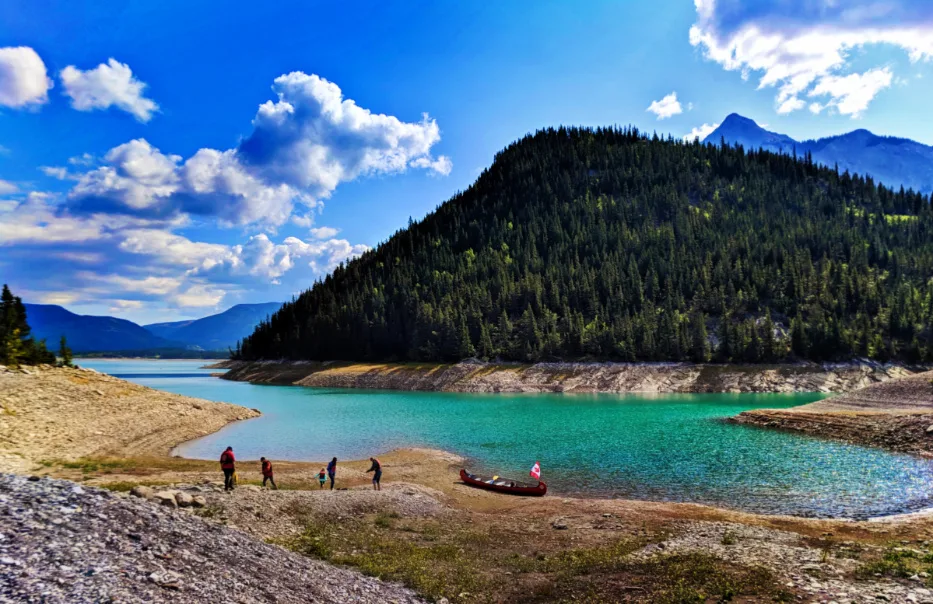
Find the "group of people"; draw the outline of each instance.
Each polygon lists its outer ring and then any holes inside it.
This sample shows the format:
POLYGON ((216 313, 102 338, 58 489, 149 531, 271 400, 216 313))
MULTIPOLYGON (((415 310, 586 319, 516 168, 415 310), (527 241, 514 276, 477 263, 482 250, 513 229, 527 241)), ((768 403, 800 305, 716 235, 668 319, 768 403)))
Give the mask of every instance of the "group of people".
MULTIPOLYGON (((234 489, 236 481, 236 461, 232 446, 228 446, 220 456, 220 463, 224 478, 224 491, 230 491, 234 489)), ((321 469, 317 476, 322 490, 328 478, 330 482, 330 489, 334 490, 337 462, 337 457, 333 457, 326 467, 321 469)), ((271 484, 272 488, 277 490, 272 463, 264 457, 260 457, 261 471, 263 477, 262 486, 266 487, 267 482, 271 484)), ((374 490, 381 491, 382 464, 376 457, 370 457, 371 465, 367 473, 374 472, 372 481, 374 490)))

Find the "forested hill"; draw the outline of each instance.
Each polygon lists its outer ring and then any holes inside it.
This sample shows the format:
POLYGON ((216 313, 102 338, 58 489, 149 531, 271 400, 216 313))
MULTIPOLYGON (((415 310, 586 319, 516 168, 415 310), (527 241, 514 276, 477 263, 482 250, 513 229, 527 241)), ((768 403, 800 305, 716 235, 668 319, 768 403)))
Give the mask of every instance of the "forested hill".
POLYGON ((647 137, 632 129, 560 129, 532 134, 501 151, 475 184, 374 250, 340 268, 280 310, 242 343, 241 359, 454 360, 474 356, 529 361, 559 359, 774 361, 786 358, 837 359, 865 356, 878 359, 933 360, 933 216, 929 198, 910 192, 896 192, 791 156, 647 137))

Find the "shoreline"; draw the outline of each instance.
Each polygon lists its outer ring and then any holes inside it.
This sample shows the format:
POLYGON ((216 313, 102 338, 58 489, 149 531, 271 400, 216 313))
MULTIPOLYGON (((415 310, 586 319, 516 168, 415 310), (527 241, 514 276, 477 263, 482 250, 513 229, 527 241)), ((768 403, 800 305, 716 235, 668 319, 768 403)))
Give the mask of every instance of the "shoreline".
POLYGON ((859 360, 846 363, 762 365, 732 365, 673 363, 539 363, 531 365, 466 361, 454 364, 416 363, 365 363, 298 361, 234 361, 230 360, 204 366, 208 368, 227 369, 221 379, 254 383, 311 387, 478 393, 815 393, 839 394, 914 374, 910 368, 897 364, 883 364, 859 360))
POLYGON ((928 458, 933 457, 933 371, 928 371, 876 384, 839 396, 796 407, 781 410, 765 409, 747 411, 727 420, 733 423, 769 429, 778 429, 849 442, 928 458))
MULTIPOLYGON (((379 456, 386 470, 382 492, 372 491, 367 461, 339 461, 336 491, 317 487, 317 463, 274 461, 279 490, 264 490, 257 461, 238 460, 239 485, 232 494, 223 492, 216 460, 177 458, 154 446, 151 455, 130 455, 130 451, 100 446, 127 430, 124 422, 106 422, 90 435, 72 421, 55 431, 63 441, 78 443, 71 462, 42 463, 39 475, 71 480, 61 492, 100 501, 97 491, 76 486, 105 487, 111 500, 140 508, 131 519, 158 514, 165 519, 165 553, 179 545, 175 530, 190 523, 190 533, 235 529, 245 548, 262 542, 345 568, 357 569, 387 582, 400 582, 432 601, 466 602, 517 599, 529 593, 575 600, 601 594, 611 601, 632 595, 618 585, 638 585, 638 601, 655 601, 687 586, 698 594, 709 594, 709 585, 726 584, 736 598, 801 598, 859 602, 904 601, 908 594, 927 594, 922 583, 858 573, 891 553, 891 543, 910 544, 925 556, 933 536, 933 514, 923 511, 859 521, 756 514, 702 504, 552 495, 540 498, 516 498, 470 487, 456 479, 463 457, 434 449, 399 449, 379 456)), ((39 410, 46 426, 55 426, 55 413, 75 402, 82 407, 113 409, 137 390, 152 397, 139 400, 178 417, 181 402, 199 401, 146 388, 93 371, 51 370, 0 373, 0 379, 27 385, 13 403, 18 421, 39 410), (76 402, 56 394, 82 395, 76 402), (37 389, 53 396, 33 396, 37 389)), ((139 529, 138 523, 119 528, 129 547, 154 543, 158 534, 139 529)), ((24 501, 46 502, 45 490, 37 499, 29 489, 46 489, 47 480, 14 480, 24 501)), ((159 563, 184 569, 192 586, 206 576, 174 555, 159 563)), ((161 439, 186 442, 174 418, 161 439)), ((78 528, 95 517, 81 511, 67 525, 78 528)), ((245 408, 211 402, 240 414, 245 408)), ((110 588, 122 580, 118 575, 103 584, 110 588)), ((11 405, 7 390, 0 390, 4 405, 11 405)), ((75 564, 88 564, 79 552, 75 564)), ((9 444, 0 438, 0 453, 9 444)), ((49 533, 38 530, 35 540, 49 533)))

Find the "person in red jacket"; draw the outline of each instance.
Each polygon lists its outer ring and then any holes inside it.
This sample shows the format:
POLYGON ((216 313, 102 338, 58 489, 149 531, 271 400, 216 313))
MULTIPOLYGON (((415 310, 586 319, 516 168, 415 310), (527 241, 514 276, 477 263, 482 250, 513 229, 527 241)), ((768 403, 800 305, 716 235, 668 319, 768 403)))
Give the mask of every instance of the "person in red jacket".
POLYGON ((224 491, 232 491, 234 488, 235 458, 232 447, 228 446, 224 452, 220 455, 220 463, 224 476, 224 491))
POLYGON ((274 481, 273 475, 273 471, 271 461, 267 460, 265 457, 261 457, 261 470, 263 478, 262 486, 265 487, 268 480, 271 484, 273 489, 277 491, 277 487, 274 481))

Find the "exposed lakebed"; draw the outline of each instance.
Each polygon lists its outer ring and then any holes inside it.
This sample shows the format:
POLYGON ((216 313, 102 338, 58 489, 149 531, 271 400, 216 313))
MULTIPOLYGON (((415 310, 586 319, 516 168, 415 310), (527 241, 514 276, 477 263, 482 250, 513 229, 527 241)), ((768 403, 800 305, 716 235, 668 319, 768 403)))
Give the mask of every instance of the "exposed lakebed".
POLYGON ((422 446, 450 450, 472 458, 474 467, 522 478, 535 460, 542 463, 543 476, 555 494, 583 493, 595 496, 706 503, 755 512, 828 517, 868 517, 928 508, 933 484, 933 461, 864 447, 781 432, 727 424, 720 420, 749 409, 790 407, 822 398, 820 394, 704 394, 650 395, 468 394, 322 389, 257 385, 216 379, 196 361, 93 361, 80 364, 148 386, 181 394, 258 408, 263 417, 230 425, 219 432, 177 447, 176 454, 213 460, 226 445, 232 445, 241 459, 269 458, 294 460, 357 459, 399 447, 422 446))

